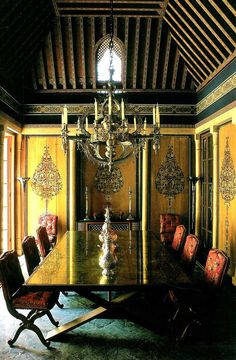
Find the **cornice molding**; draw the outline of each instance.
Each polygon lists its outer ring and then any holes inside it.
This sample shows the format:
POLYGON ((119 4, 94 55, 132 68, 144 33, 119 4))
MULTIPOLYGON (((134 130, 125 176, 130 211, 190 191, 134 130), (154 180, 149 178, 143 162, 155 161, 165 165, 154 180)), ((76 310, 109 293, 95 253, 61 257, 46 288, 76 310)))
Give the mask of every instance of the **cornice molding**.
MULTIPOLYGON (((26 104, 24 107, 24 111, 25 115, 58 115, 62 114, 64 104, 26 104)), ((196 109, 195 105, 183 104, 176 104, 174 105, 170 104, 165 105, 159 105, 159 110, 161 115, 196 115, 196 109)), ((126 107, 126 115, 133 115, 137 113, 141 115, 152 115, 153 111, 153 104, 128 104, 126 107)), ((67 107, 69 115, 94 114, 94 104, 68 104, 67 107)))
POLYGON ((21 108, 21 107, 20 103, 9 94, 4 88, 0 86, 0 101, 7 105, 9 107, 17 113, 20 114, 21 108))
POLYGON ((197 103, 196 107, 196 111, 197 115, 198 115, 207 108, 213 104, 232 90, 236 88, 236 73, 234 73, 229 77, 216 88, 212 91, 205 97, 199 102, 197 103))

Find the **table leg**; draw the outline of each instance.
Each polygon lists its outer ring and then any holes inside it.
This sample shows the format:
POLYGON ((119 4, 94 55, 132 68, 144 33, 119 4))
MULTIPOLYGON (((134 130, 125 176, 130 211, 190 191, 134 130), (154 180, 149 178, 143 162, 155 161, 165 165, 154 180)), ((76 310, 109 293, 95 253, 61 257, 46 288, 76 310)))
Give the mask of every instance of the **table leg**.
MULTIPOLYGON (((129 292, 131 293, 124 294, 116 298, 109 302, 104 300, 104 304, 105 306, 107 302, 108 308, 101 306, 93 310, 88 312, 88 313, 58 327, 48 332, 47 337, 46 335, 46 340, 52 340, 58 336, 62 334, 70 331, 92 320, 111 309, 112 305, 119 304, 133 296, 136 292, 129 292)), ((92 297, 88 294, 84 294, 83 296, 90 298, 92 297)))

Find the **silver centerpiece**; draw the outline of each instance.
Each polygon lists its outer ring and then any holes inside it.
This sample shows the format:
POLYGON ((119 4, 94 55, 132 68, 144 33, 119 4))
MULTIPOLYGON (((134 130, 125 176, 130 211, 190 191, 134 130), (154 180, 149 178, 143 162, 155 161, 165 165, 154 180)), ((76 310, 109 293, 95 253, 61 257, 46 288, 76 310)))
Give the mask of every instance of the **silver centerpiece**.
POLYGON ((102 227, 101 233, 99 234, 99 238, 102 243, 102 253, 99 259, 99 264, 102 269, 103 269, 102 274, 104 276, 110 276, 114 275, 114 269, 117 263, 117 257, 116 253, 117 249, 116 238, 117 240, 117 235, 114 231, 111 226, 110 218, 109 209, 110 208, 106 207, 105 212, 105 221, 102 227))

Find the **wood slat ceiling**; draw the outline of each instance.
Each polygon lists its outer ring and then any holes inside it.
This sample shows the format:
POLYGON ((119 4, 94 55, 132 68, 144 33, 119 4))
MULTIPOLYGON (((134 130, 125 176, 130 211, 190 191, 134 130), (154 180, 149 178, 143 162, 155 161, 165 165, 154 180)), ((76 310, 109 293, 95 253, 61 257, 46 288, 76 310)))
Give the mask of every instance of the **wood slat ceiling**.
MULTIPOLYGON (((234 0, 179 0, 151 1, 113 0, 114 14, 114 35, 122 42, 124 63, 122 86, 128 92, 194 91, 202 86, 235 57, 235 17, 236 13, 234 0)), ((17 0, 13 1, 1 0, 0 5, 0 80, 3 87, 23 101, 44 94, 64 94, 94 92, 103 86, 96 81, 96 67, 95 54, 99 41, 109 33, 110 0, 82 0, 17 0)))

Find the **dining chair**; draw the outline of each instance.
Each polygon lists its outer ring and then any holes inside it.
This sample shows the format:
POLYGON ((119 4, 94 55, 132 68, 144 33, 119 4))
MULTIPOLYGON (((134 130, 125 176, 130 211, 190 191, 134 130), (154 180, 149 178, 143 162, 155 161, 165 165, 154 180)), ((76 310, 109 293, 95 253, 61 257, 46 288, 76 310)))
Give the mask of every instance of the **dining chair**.
POLYGON ((26 329, 31 330, 36 333, 39 339, 47 348, 50 346, 50 342, 46 340, 40 328, 34 323, 36 319, 40 318, 45 315, 47 315, 49 319, 54 326, 58 326, 58 322, 53 317, 50 311, 54 306, 58 298, 58 292, 50 291, 29 291, 26 287, 22 286, 24 282, 24 278, 22 272, 20 264, 16 251, 7 251, 2 254, 0 258, 0 280, 2 285, 3 293, 9 313, 17 319, 21 321, 19 326, 12 338, 8 340, 8 344, 12 346, 18 338, 22 331, 26 329), (20 310, 29 310, 27 315, 22 314, 20 310))
POLYGON ((176 228, 174 235, 173 240, 171 244, 171 248, 175 251, 176 254, 180 254, 183 249, 183 248, 185 241, 186 229, 184 225, 177 225, 176 228))
POLYGON ((196 256, 198 251, 199 245, 199 240, 197 236, 193 234, 189 234, 186 238, 185 245, 184 243, 183 251, 181 255, 180 261, 183 267, 188 274, 191 274, 194 269, 195 264, 196 260, 196 256))
POLYGON ((43 214, 45 215, 40 215, 39 218, 38 225, 40 226, 44 226, 46 229, 48 236, 50 244, 53 247, 55 244, 57 240, 57 235, 58 221, 58 217, 57 215, 49 214, 43 214))
POLYGON ((210 322, 214 315, 218 301, 219 301, 220 290, 228 269, 230 260, 226 253, 222 250, 216 249, 211 249, 208 254, 202 278, 194 282, 193 283, 194 288, 190 289, 175 289, 169 292, 169 298, 176 308, 174 315, 168 320, 172 325, 177 341, 182 341, 190 332, 190 330, 197 326, 206 325, 203 328, 206 332, 204 337, 211 336, 212 331, 209 327, 210 322), (181 330, 179 330, 177 323, 181 323, 181 330))
MULTIPOLYGON (((39 255, 38 248, 36 244, 35 237, 33 236, 25 236, 22 242, 22 249, 24 254, 27 270, 29 275, 31 275, 35 268, 39 265, 41 260, 39 255)), ((58 301, 57 299, 56 304, 59 308, 63 308, 65 306, 58 301)), ((58 295, 59 297, 59 293, 58 291, 58 295)))
POLYGON ((180 215, 176 214, 170 214, 166 213, 168 214, 160 214, 160 241, 165 244, 167 245, 172 243, 174 235, 176 228, 176 226, 180 224, 180 215))
POLYGON ((37 241, 39 245, 40 253, 43 258, 47 256, 49 253, 51 249, 51 245, 49 239, 45 226, 40 225, 36 230, 37 237, 37 241))
MULTIPOLYGON (((39 226, 36 230, 37 237, 40 250, 40 253, 43 258, 47 256, 51 250, 51 247, 46 229, 44 226, 39 226)), ((62 291, 63 295, 67 296, 69 294, 65 291, 62 291)))

